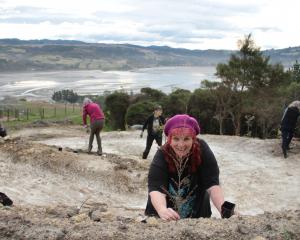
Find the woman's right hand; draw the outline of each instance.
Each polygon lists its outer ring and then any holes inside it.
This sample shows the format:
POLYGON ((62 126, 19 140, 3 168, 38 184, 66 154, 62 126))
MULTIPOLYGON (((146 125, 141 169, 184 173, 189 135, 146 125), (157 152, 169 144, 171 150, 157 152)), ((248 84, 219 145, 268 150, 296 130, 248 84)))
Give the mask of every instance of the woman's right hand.
POLYGON ((181 219, 180 218, 179 214, 171 208, 162 208, 162 209, 158 211, 158 215, 159 215, 161 219, 168 221, 177 220, 181 219))
POLYGON ((152 191, 149 193, 151 200, 151 201, 158 214, 160 218, 166 221, 177 220, 181 219, 180 218, 179 214, 171 208, 167 208, 166 197, 166 195, 158 191, 152 191))

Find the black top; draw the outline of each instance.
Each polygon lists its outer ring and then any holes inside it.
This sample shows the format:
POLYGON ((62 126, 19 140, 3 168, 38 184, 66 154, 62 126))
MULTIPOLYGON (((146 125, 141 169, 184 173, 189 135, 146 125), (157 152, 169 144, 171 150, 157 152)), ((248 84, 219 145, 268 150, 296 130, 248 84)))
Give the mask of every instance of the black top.
POLYGON ((0 127, 0 137, 4 137, 7 136, 6 130, 4 128, 0 127))
POLYGON ((284 130, 288 130, 295 129, 297 121, 297 119, 300 115, 299 109, 296 107, 289 107, 285 110, 281 123, 281 129, 284 130))
MULTIPOLYGON (((142 128, 143 132, 147 127, 147 130, 148 134, 152 134, 153 126, 154 114, 152 114, 152 115, 148 117, 143 126, 143 130, 142 128)), ((158 117, 160 126, 163 126, 165 123, 165 118, 161 116, 158 117)), ((160 133, 162 133, 161 131, 160 133)))
MULTIPOLYGON (((166 194, 167 206, 177 211, 182 218, 192 217, 193 218, 205 217, 207 213, 202 212, 204 201, 207 194, 206 190, 215 185, 219 185, 219 170, 217 162, 211 150, 205 141, 198 139, 201 151, 200 151, 202 162, 195 173, 191 174, 188 171, 188 165, 184 170, 180 178, 178 173, 173 173, 169 172, 168 165, 164 157, 162 150, 158 150, 150 166, 148 178, 148 192, 157 191, 166 194)), ((152 204, 149 195, 145 213, 147 215, 158 215, 152 204)), ((209 198, 208 201, 208 206, 209 204, 209 198)), ((209 210, 210 212, 210 205, 209 210)))

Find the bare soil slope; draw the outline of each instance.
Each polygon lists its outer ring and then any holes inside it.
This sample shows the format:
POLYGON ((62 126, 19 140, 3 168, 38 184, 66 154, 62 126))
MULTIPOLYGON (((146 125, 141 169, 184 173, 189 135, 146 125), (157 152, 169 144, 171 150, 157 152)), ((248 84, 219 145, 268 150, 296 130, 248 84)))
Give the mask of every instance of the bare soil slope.
POLYGON ((88 136, 81 128, 73 126, 51 126, 26 129, 13 133, 9 140, 0 140, 0 191, 5 193, 15 202, 13 207, 0 207, 0 239, 175 239, 300 239, 300 195, 299 191, 300 175, 300 141, 294 141, 292 150, 286 160, 282 157, 280 149, 280 140, 263 140, 237 137, 205 135, 200 137, 205 139, 211 147, 217 158, 221 172, 220 178, 227 200, 235 202, 240 215, 226 220, 220 219, 218 213, 213 209, 213 219, 190 219, 167 223, 150 217, 145 224, 141 222, 147 197, 147 174, 150 162, 157 148, 154 143, 148 160, 141 160, 141 154, 145 145, 145 138, 140 140, 138 131, 116 132, 102 133, 104 155, 87 155, 84 151, 87 147, 88 136))

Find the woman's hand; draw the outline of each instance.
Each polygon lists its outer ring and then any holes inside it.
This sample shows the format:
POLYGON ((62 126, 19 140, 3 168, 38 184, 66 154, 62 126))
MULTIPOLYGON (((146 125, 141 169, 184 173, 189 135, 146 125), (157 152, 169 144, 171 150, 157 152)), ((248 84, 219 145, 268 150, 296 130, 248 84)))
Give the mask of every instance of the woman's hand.
POLYGON ((180 218, 179 214, 171 208, 167 208, 166 197, 166 195, 158 191, 153 191, 149 193, 151 200, 152 203, 158 214, 161 219, 168 221, 175 220, 179 220, 180 218))
POLYGON ((170 221, 175 220, 179 220, 180 218, 179 214, 171 208, 163 208, 158 211, 158 214, 162 220, 170 221))

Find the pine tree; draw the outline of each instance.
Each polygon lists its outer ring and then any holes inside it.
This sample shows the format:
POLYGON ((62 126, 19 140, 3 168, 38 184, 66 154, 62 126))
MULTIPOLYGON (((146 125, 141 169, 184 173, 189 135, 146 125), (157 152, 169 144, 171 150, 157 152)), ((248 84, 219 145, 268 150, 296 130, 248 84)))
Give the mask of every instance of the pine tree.
POLYGON ((300 83, 300 65, 296 59, 295 65, 294 63, 292 70, 292 75, 293 81, 298 82, 296 83, 300 83))

